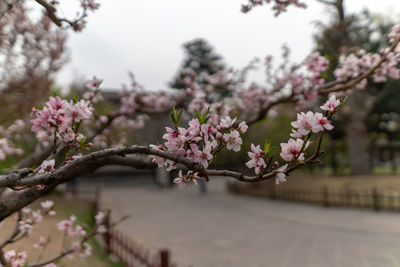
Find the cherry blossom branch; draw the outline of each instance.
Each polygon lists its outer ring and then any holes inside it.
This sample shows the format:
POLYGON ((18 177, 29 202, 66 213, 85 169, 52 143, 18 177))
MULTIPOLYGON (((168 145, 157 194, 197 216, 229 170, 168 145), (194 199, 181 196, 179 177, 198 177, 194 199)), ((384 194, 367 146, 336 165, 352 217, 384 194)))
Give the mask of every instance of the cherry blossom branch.
POLYGON ((0 262, 4 267, 7 263, 7 262, 5 258, 4 253, 2 249, 0 249, 0 262))
MULTIPOLYGON (((61 180, 65 177, 69 177, 69 173, 78 167, 93 163, 100 159, 111 159, 112 163, 120 161, 110 156, 124 156, 130 154, 142 154, 158 156, 183 164, 190 169, 202 171, 203 169, 193 162, 185 158, 166 152, 151 148, 147 146, 142 146, 132 145, 134 146, 119 148, 112 148, 94 152, 77 159, 61 167, 53 172, 40 175, 27 176, 28 173, 25 168, 24 171, 17 171, 19 172, 0 176, 0 186, 5 187, 28 186, 41 185, 39 184, 49 185, 59 180, 61 180)), ((128 158, 127 162, 133 163, 128 158)))
POLYGON ((95 161, 94 161, 71 168, 69 172, 64 174, 63 178, 55 181, 41 190, 33 189, 26 189, 5 199, 0 199, 0 222, 15 212, 21 209, 35 200, 51 192, 57 185, 69 180, 92 172, 101 167, 108 165, 118 165, 129 166, 138 169, 145 169, 154 168, 155 164, 150 161, 152 160, 131 156, 110 156, 99 158, 95 161))
MULTIPOLYGON (((62 25, 62 20, 56 16, 56 12, 57 12, 56 8, 51 4, 44 0, 35 0, 38 4, 44 7, 46 11, 46 15, 58 26, 61 27, 62 25)), ((72 26, 72 23, 71 24, 72 26)))
MULTIPOLYGON (((77 18, 72 20, 64 18, 57 16, 57 11, 56 4, 54 4, 45 0, 35 0, 35 2, 41 6, 46 10, 46 14, 49 19, 55 24, 59 27, 62 27, 64 23, 76 31, 80 31, 86 25, 84 20, 87 16, 87 10, 94 11, 99 8, 99 4, 94 2, 94 0, 81 0, 82 11, 77 18)), ((16 4, 23 1, 19 0, 2 0, 0 3, 0 19, 16 4)))
POLYGON ((362 73, 357 77, 349 81, 345 82, 343 82, 344 84, 340 86, 336 86, 341 83, 343 83, 339 80, 335 81, 329 84, 329 83, 318 88, 318 93, 322 95, 326 95, 335 92, 342 91, 350 89, 354 87, 360 82, 365 79, 369 77, 376 71, 381 67, 384 62, 388 61, 388 55, 394 51, 398 45, 400 41, 399 37, 389 48, 382 56, 378 63, 367 71, 363 73, 362 73))
POLYGON ((55 262, 61 259, 70 254, 74 253, 74 250, 72 249, 70 249, 61 253, 57 256, 45 261, 38 263, 34 264, 30 264, 25 267, 37 267, 44 266, 51 263, 55 262))
MULTIPOLYGON (((62 252, 58 255, 52 258, 39 263, 31 264, 30 264, 25 267, 37 267, 44 266, 51 263, 55 262, 63 258, 68 255, 77 252, 73 249, 69 249, 67 250, 62 252)), ((96 229, 93 229, 90 233, 85 236, 80 242, 80 244, 81 246, 90 239, 97 234, 97 233, 96 229)))
POLYGON ((17 237, 20 232, 19 223, 22 219, 22 213, 20 210, 17 214, 18 218, 17 216, 16 224, 14 230, 10 236, 5 240, 1 243, 0 244, 0 249, 2 249, 7 245, 14 242, 16 237, 17 237))

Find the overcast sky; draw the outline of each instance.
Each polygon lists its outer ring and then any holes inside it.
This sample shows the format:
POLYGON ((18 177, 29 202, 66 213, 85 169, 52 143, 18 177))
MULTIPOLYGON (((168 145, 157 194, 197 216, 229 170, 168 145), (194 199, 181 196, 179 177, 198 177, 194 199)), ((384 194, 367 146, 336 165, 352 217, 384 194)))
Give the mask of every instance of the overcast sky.
MULTIPOLYGON (((97 0, 101 5, 100 9, 88 17, 87 28, 81 33, 70 33, 68 44, 70 50, 71 60, 58 76, 58 84, 67 85, 74 79, 81 76, 89 78, 95 74, 104 79, 103 88, 120 88, 122 84, 129 82, 127 72, 132 71, 139 82, 149 89, 155 90, 166 88, 166 84, 176 72, 183 57, 182 43, 198 37, 206 38, 224 58, 227 64, 236 68, 244 67, 253 57, 264 57, 269 54, 279 58, 282 44, 286 44, 291 48, 293 60, 301 61, 313 48, 312 35, 316 30, 314 22, 319 20, 327 21, 329 15, 321 4, 310 0, 308 9, 290 8, 288 12, 275 18, 271 10, 265 6, 257 8, 247 14, 241 14, 240 7, 245 0, 97 0)), ((346 0, 348 12, 357 12, 367 7, 374 12, 382 12, 393 15, 400 10, 399 0, 346 0)), ((63 2, 63 11, 67 16, 75 7, 76 1, 69 0, 63 2)), ((262 80, 261 75, 253 75, 253 79, 262 80)))

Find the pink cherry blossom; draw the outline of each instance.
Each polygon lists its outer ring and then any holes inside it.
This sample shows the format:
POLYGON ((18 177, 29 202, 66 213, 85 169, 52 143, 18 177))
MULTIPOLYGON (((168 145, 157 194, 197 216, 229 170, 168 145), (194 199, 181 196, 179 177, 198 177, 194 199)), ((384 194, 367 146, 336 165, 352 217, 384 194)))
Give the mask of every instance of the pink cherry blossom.
POLYGON ((174 183, 178 184, 182 189, 187 183, 192 182, 196 185, 198 184, 197 181, 197 179, 201 179, 200 178, 196 172, 188 171, 189 172, 185 175, 183 175, 181 169, 178 174, 178 177, 174 179, 174 183))
POLYGON ((213 147, 211 143, 208 143, 201 152, 201 153, 199 157, 199 163, 205 168, 207 168, 209 163, 213 158, 213 155, 211 153, 213 149, 213 147))
POLYGON ((39 248, 45 246, 46 242, 45 238, 42 236, 41 235, 38 242, 34 244, 34 248, 39 248))
POLYGON ((190 160, 193 160, 194 162, 198 162, 202 152, 199 149, 198 145, 192 143, 191 145, 190 143, 190 147, 186 152, 186 158, 190 160))
POLYGON ((38 172, 38 174, 42 174, 53 171, 54 169, 55 164, 55 160, 53 159, 49 160, 47 160, 43 161, 38 172))
POLYGON ((248 157, 249 155, 250 159, 247 163, 246 161, 246 166, 249 168, 254 168, 257 175, 260 174, 261 170, 264 168, 266 168, 266 164, 264 160, 264 152, 260 147, 259 145, 255 146, 254 144, 251 144, 251 151, 253 152, 248 152, 248 157))
POLYGON ((295 139, 289 139, 288 143, 281 143, 281 151, 280 155, 285 161, 290 162, 296 159, 303 161, 304 159, 304 153, 301 153, 304 143, 303 139, 299 139, 293 140, 295 139))
POLYGON ((87 243, 84 243, 82 246, 82 251, 80 255, 82 257, 87 257, 91 255, 92 249, 91 245, 87 243))
POLYGON ((236 120, 236 118, 233 119, 233 120, 228 116, 224 117, 226 118, 221 119, 220 123, 219 125, 221 129, 228 129, 232 127, 236 120))
MULTIPOLYGON (((103 81, 103 80, 98 78, 95 76, 93 76, 92 80, 91 80, 86 83, 86 87, 90 89, 98 89, 101 84, 103 81)), ((93 0, 90 1, 93 2, 93 0)))
POLYGON ((238 131, 242 134, 246 132, 247 132, 248 126, 245 121, 241 121, 243 122, 239 123, 238 127, 238 131))
POLYGON ((391 31, 388 36, 390 40, 391 44, 392 43, 399 38, 400 38, 400 24, 397 24, 392 27, 391 31))
POLYGON ((302 112, 298 114, 297 115, 297 121, 295 121, 291 123, 292 127, 297 128, 297 133, 304 136, 311 132, 313 128, 314 120, 314 113, 310 111, 309 111, 306 113, 302 112))
POLYGON ((41 222, 43 217, 41 211, 39 210, 35 210, 37 211, 32 211, 32 218, 35 223, 37 223, 41 222))
POLYGON ((312 130, 314 133, 326 130, 331 130, 333 129, 333 125, 330 124, 329 120, 325 117, 324 117, 322 113, 317 112, 316 114, 315 112, 314 119, 312 129, 312 130))
MULTIPOLYGON (((100 4, 95 2, 94 0, 81 0, 81 5, 83 8, 87 8, 92 11, 93 11, 97 10, 100 6, 100 4)), ((94 79, 96 78, 95 76, 94 79)))
POLYGON ((286 182, 286 176, 285 172, 288 166, 288 164, 286 164, 284 165, 279 168, 275 170, 274 169, 274 173, 276 176, 275 182, 278 186, 279 183, 286 182))
POLYGON ((223 138, 226 143, 226 147, 228 150, 232 150, 236 152, 240 151, 241 143, 242 145, 242 140, 238 131, 234 130, 229 133, 225 133, 223 136, 223 138))
POLYGON ((58 223, 57 227, 59 231, 66 231, 72 229, 73 222, 69 220, 62 220, 62 221, 58 223))
POLYGON ((104 222, 105 218, 105 216, 104 212, 99 211, 96 215, 95 218, 95 223, 98 225, 102 224, 104 222))
POLYGON ((335 111, 335 110, 340 104, 340 100, 336 99, 336 97, 335 95, 331 95, 327 101, 320 108, 325 111, 331 112, 335 111))
MULTIPOLYGON (((152 155, 148 157, 150 157, 154 163, 156 163, 159 168, 161 168, 167 165, 167 160, 165 158, 157 156, 152 155)), ((150 147, 151 148, 157 150, 163 151, 164 150, 162 145, 156 146, 151 144, 150 147)))
POLYGON ((214 139, 214 134, 216 133, 216 129, 212 126, 208 124, 204 124, 202 125, 201 126, 201 132, 204 138, 204 140, 214 139))

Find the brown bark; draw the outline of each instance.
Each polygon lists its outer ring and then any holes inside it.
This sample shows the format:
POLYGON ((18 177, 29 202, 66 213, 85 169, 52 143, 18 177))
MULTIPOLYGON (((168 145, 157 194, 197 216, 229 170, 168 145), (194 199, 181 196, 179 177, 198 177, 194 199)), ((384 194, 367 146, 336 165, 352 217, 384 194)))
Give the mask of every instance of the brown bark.
POLYGON ((347 146, 349 166, 353 175, 366 175, 371 174, 372 170, 370 153, 368 153, 369 135, 366 122, 373 106, 373 97, 365 90, 356 90, 349 98, 348 102, 343 109, 341 113, 341 122, 344 126, 345 136, 347 146))

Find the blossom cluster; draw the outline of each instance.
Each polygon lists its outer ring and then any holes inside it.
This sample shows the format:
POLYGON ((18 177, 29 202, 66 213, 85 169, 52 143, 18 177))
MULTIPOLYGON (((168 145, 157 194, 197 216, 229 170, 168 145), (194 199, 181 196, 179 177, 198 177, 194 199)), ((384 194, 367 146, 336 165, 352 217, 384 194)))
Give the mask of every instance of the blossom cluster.
POLYGON ((49 101, 45 103, 45 105, 42 110, 33 109, 32 114, 35 118, 31 120, 32 126, 32 131, 36 132, 38 137, 53 137, 57 140, 59 139, 66 143, 70 143, 75 141, 79 141, 83 138, 82 134, 78 133, 78 129, 82 120, 92 118, 93 108, 90 102, 83 99, 77 102, 63 100, 57 96, 55 97, 50 97, 49 101))
POLYGON ((85 18, 87 15, 87 10, 91 11, 92 12, 96 11, 100 6, 100 4, 96 2, 94 1, 96 0, 80 0, 81 4, 81 6, 83 10, 76 20, 70 23, 74 31, 79 32, 83 30, 86 26, 87 22, 85 19, 85 18))
POLYGON ((161 112, 163 111, 170 110, 173 104, 171 97, 171 95, 164 91, 152 92, 142 92, 142 86, 136 85, 128 91, 124 90, 121 93, 121 100, 120 113, 123 114, 129 115, 139 111, 151 111, 155 112, 157 111, 161 112))
POLYGON ((91 245, 86 242, 82 243, 81 240, 82 239, 88 234, 84 227, 76 223, 76 217, 72 214, 68 220, 64 220, 58 223, 57 227, 59 231, 62 231, 65 235, 66 236, 70 238, 77 238, 77 240, 71 242, 70 247, 71 251, 73 251, 67 256, 71 258, 74 254, 72 252, 76 252, 80 251, 80 256, 82 257, 86 257, 91 255, 91 245))
MULTIPOLYGON (((282 159, 289 163, 279 167, 277 161, 273 167, 273 172, 276 177, 276 184, 285 181, 286 174, 285 172, 290 164, 296 164, 296 162, 305 160, 305 154, 307 149, 311 143, 310 139, 312 134, 325 131, 326 130, 332 130, 333 126, 328 119, 337 109, 340 105, 340 100, 336 99, 336 95, 331 95, 324 105, 319 108, 327 112, 327 116, 324 116, 322 113, 309 111, 306 113, 302 112, 297 114, 297 120, 291 123, 293 128, 290 136, 293 137, 289 139, 287 143, 280 143, 281 151, 280 155, 282 159)), ((260 145, 251 144, 251 152, 248 152, 250 160, 246 162, 246 166, 251 169, 254 168, 254 170, 257 175, 261 175, 268 170, 266 160, 268 151, 261 150, 260 145)))
POLYGON ((31 208, 27 207, 23 208, 21 214, 17 214, 18 226, 21 235, 26 234, 30 234, 33 230, 35 224, 41 222, 43 218, 43 215, 53 216, 56 214, 54 210, 53 209, 54 204, 53 201, 47 200, 48 201, 41 202, 41 209, 33 210, 31 208))
MULTIPOLYGON (((86 240, 89 234, 82 225, 77 224, 75 215, 71 215, 69 219, 59 222, 57 226, 58 230, 64 232, 65 236, 71 238, 78 238, 72 242, 71 240, 70 249, 71 253, 67 257, 73 257, 73 253, 80 252, 80 257, 86 257, 91 255, 92 248, 88 242, 82 242, 82 240, 86 240)), ((98 234, 96 233, 102 234, 108 231, 105 224, 106 217, 104 213, 100 211, 96 214, 95 219, 95 223, 94 228, 92 234, 98 234)))
MULTIPOLYGON (((308 111, 307 113, 302 112, 297 115, 297 120, 291 123, 293 128, 290 136, 295 139, 291 139, 286 143, 281 143, 281 151, 280 155, 282 159, 288 162, 292 162, 297 160, 304 161, 304 154, 306 150, 310 144, 310 134, 315 133, 322 132, 326 130, 332 130, 334 126, 330 123, 329 119, 319 112, 308 111)), ((340 105, 340 101, 336 99, 336 95, 332 95, 324 105, 320 107, 322 110, 327 111, 329 117, 340 105)))
POLYGON ((148 92, 144 91, 143 87, 134 80, 132 86, 129 90, 124 89, 121 93, 121 106, 118 112, 127 116, 137 113, 160 113, 168 111, 174 106, 182 106, 187 110, 189 114, 194 114, 195 110, 202 112, 209 108, 210 120, 216 125, 221 118, 229 115, 230 107, 219 99, 218 94, 220 92, 231 93, 236 87, 238 83, 235 79, 232 71, 221 71, 209 76, 197 74, 190 68, 186 68, 181 82, 186 88, 183 90, 177 90, 174 92, 163 91, 153 92, 148 92))
POLYGON ((86 9, 88 9, 92 11, 93 11, 97 10, 100 6, 100 4, 95 2, 94 0, 81 0, 81 6, 86 9))
POLYGON ((306 60, 305 65, 307 69, 310 73, 310 81, 312 85, 322 85, 325 81, 321 77, 321 73, 325 72, 327 69, 329 65, 329 60, 322 56, 317 52, 315 52, 306 60))
MULTIPOLYGON (((217 125, 206 122, 209 119, 199 118, 190 120, 188 124, 188 128, 179 127, 173 128, 166 127, 166 132, 162 138, 166 140, 164 144, 159 146, 151 145, 153 149, 170 152, 175 155, 185 158, 201 165, 206 169, 214 158, 216 153, 225 147, 229 150, 239 151, 242 144, 241 134, 245 133, 248 127, 244 121, 235 126, 236 120, 227 116, 219 121, 217 125)), ((176 168, 176 162, 157 156, 151 156, 152 160, 160 167, 167 166, 167 171, 176 168)), ((181 184, 193 181, 198 177, 196 173, 189 173, 185 176, 180 175, 180 177, 174 181, 181 184)))
POLYGON ((267 85, 261 85, 252 83, 248 86, 234 92, 234 100, 240 111, 248 121, 257 118, 258 114, 279 102, 289 98, 294 100, 299 108, 316 98, 318 94, 318 87, 322 86, 326 82, 322 75, 328 69, 329 61, 318 53, 315 53, 308 57, 304 63, 300 64, 289 64, 289 49, 284 47, 284 53, 283 57, 284 63, 276 68, 276 70, 272 71, 272 57, 267 57, 266 61, 267 85))
MULTIPOLYGON (((57 226, 58 230, 63 231, 65 238, 71 241, 69 247, 64 240, 63 244, 63 252, 67 257, 72 258, 75 253, 79 252, 81 257, 86 257, 91 255, 92 248, 88 242, 87 243, 88 238, 95 234, 104 234, 107 230, 105 225, 106 215, 102 212, 98 212, 95 217, 95 222, 93 230, 88 233, 84 226, 79 225, 75 216, 71 215, 69 219, 60 221, 57 226)), ((41 203, 42 209, 36 210, 34 211, 27 207, 23 208, 17 217, 19 234, 14 238, 19 239, 28 235, 32 232, 34 224, 42 221, 42 215, 55 215, 55 211, 53 209, 54 204, 53 201, 48 200, 41 203)), ((4 257, 8 265, 6 266, 17 267, 21 267, 26 266, 28 257, 27 251, 21 251, 17 252, 14 250, 10 250, 4 253, 4 257)), ((39 240, 32 246, 35 248, 45 250, 51 239, 40 236, 39 240)), ((57 267, 56 263, 50 263, 45 266, 47 267, 57 267)))
MULTIPOLYGON (((382 54, 368 53, 364 50, 360 49, 357 53, 352 53, 348 55, 341 55, 339 59, 339 64, 337 68, 334 73, 337 78, 346 81, 350 79, 356 78, 375 66, 382 60, 382 55, 387 52, 387 48, 380 53, 382 54)), ((400 61, 400 49, 396 49, 392 52, 388 52, 386 56, 386 61, 376 70, 372 76, 374 82, 377 83, 386 82, 388 77, 395 79, 398 79, 400 76, 400 72, 397 66, 400 61)), ((359 88, 364 88, 367 84, 367 79, 365 78, 359 82, 356 87, 359 88)))
MULTIPOLYGON (((385 57, 385 61, 381 65, 372 75, 373 81, 376 83, 386 82, 388 77, 395 79, 400 79, 400 71, 398 68, 398 64, 400 61, 400 49, 397 45, 393 50, 386 48, 380 50, 380 53, 367 53, 365 50, 361 49, 355 53, 352 53, 348 55, 341 55, 339 59, 339 64, 334 73, 337 78, 347 81, 347 80, 358 77, 375 66, 385 57)), ((391 31, 388 36, 389 37, 389 41, 395 45, 400 41, 400 25, 398 24, 393 26, 391 31)), ((368 82, 366 77, 357 84, 357 88, 364 88, 368 82)))
POLYGON ((7 128, 2 128, 4 127, 0 126, 0 136, 2 136, 0 139, 0 160, 4 160, 8 155, 19 155, 23 154, 23 150, 22 149, 15 146, 14 141, 22 138, 21 133, 25 130, 25 126, 26 126, 24 121, 19 119, 20 120, 17 120, 7 128))

